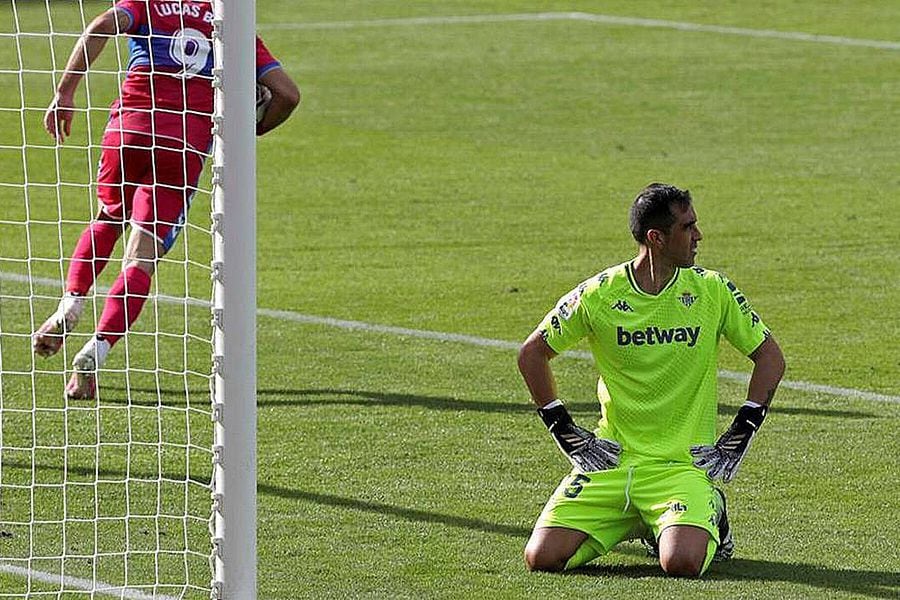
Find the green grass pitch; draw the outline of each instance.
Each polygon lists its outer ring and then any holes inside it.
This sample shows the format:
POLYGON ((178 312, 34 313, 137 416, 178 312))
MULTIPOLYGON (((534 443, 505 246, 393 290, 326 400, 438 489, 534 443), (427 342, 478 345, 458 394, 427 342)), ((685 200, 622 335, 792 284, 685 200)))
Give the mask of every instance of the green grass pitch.
MULTIPOLYGON (((472 0, 257 2, 258 32, 304 91, 303 105, 292 120, 258 142, 259 306, 270 311, 259 316, 259 598, 268 600, 306 598, 896 598, 900 592, 898 426, 900 415, 897 197, 896 99, 899 95, 898 3, 885 0, 783 3, 472 0), (523 340, 557 298, 587 276, 633 255, 626 212, 634 193, 653 180, 691 188, 703 233, 698 264, 726 272, 748 295, 785 350, 791 387, 784 387, 738 478, 727 488, 737 556, 697 581, 667 579, 636 543, 627 543, 586 568, 567 575, 528 574, 521 556, 530 527, 567 467, 530 405, 510 348, 291 319, 296 314, 512 342, 523 340), (575 18, 574 12, 832 37, 818 40, 575 18), (502 21, 488 16, 553 12, 554 18, 502 21), (813 385, 869 392, 869 397, 819 391, 813 385), (851 40, 882 40, 894 46, 855 45, 851 40), (440 17, 483 15, 464 22, 440 17)), ((198 587, 209 583, 205 558, 173 559, 184 546, 203 547, 206 524, 139 516, 175 498, 201 508, 209 499, 202 486, 142 484, 145 474, 189 472, 201 483, 209 467, 205 451, 158 451, 170 437, 208 435, 206 308, 160 303, 141 317, 128 365, 117 347, 103 403, 63 411, 62 374, 3 375, 3 445, 42 447, 2 454, 0 522, 68 518, 69 528, 0 526, 0 563, 29 551, 110 552, 109 560, 37 561, 32 568, 123 585, 126 565, 132 585, 188 573, 198 587), (97 421, 112 441, 141 441, 130 456, 114 444, 101 458, 84 449, 55 453, 62 430, 89 446, 97 421), (132 477, 126 505, 119 485, 86 486, 99 471, 110 482, 132 477), (94 501, 100 514, 134 515, 93 526, 94 501), (16 484, 41 483, 34 503, 16 484), (146 333, 158 328, 173 334, 156 343, 146 333), (128 535, 129 560, 113 556, 128 535), (40 420, 18 412, 36 406, 40 420)), ((61 262, 92 210, 88 174, 97 156, 41 148, 40 112, 52 90, 49 77, 30 73, 21 80, 30 107, 23 132, 20 115, 0 110, 0 181, 48 182, 32 189, 28 207, 19 188, 0 188, 0 356, 4 373, 31 370, 26 333, 53 308, 59 288, 38 284, 36 308, 6 297, 24 293, 22 257, 44 255, 30 265, 36 278, 60 279, 61 262), (67 181, 77 185, 54 187, 56 159, 67 181), (11 222, 35 220, 29 239, 11 222)), ((197 197, 187 238, 159 270, 159 291, 170 296, 208 294, 207 201, 197 197)), ((562 393, 583 425, 595 418, 594 372, 585 360, 562 357, 554 364, 562 393)), ((94 111, 78 122, 73 144, 98 140, 116 77, 97 73, 91 91, 94 111)), ((7 72, 17 53, 9 38, 0 36, 0 107, 16 106, 20 78, 7 72)), ((743 400, 744 384, 720 381, 722 428, 743 400)), ((19 19, 37 28, 47 21, 45 3, 18 1, 19 19)), ((47 41, 27 40, 23 52, 34 68, 50 59, 47 41)), ((0 572, 0 595, 26 592, 22 576, 0 572)), ((729 348, 722 351, 721 369, 747 372, 750 364, 729 348)), ((74 3, 50 3, 60 22, 75 32, 74 3)), ((13 31, 10 10, 0 11, 0 33, 13 31)), ((61 357, 37 364, 48 372, 65 366, 61 357)), ((60 66, 73 39, 55 43, 60 66)), ((33 581, 34 594, 54 587, 33 581)), ((73 590, 65 600, 88 600, 73 590)))

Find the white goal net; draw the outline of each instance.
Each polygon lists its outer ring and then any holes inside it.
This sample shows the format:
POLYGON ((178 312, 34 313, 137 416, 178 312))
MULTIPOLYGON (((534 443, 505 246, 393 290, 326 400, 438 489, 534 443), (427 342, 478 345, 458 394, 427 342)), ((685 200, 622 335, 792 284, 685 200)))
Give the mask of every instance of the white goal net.
MULTIPOLYGON (((81 319, 57 353, 46 359, 33 353, 33 335, 56 309, 65 291, 74 248, 85 229, 98 214, 98 169, 104 128, 128 68, 128 39, 122 35, 111 38, 78 87, 70 136, 61 144, 44 130, 43 119, 73 47, 90 21, 111 6, 111 1, 7 0, 0 10, 0 598, 81 598, 186 599, 216 597, 216 512, 223 496, 215 494, 216 421, 221 411, 215 409, 214 325, 210 309, 215 287, 211 209, 213 189, 208 167, 193 190, 192 209, 170 251, 159 259, 142 313, 97 369, 95 397, 75 400, 63 392, 72 374, 75 355, 94 334, 104 310, 105 297, 122 269, 122 257, 129 230, 119 239, 107 265, 86 295, 81 319)), ((212 48, 212 38, 199 41, 212 48)))

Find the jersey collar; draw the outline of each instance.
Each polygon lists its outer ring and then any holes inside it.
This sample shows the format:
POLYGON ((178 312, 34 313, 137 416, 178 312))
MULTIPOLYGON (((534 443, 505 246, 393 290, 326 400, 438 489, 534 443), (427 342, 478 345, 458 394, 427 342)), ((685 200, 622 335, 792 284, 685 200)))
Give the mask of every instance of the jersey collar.
POLYGON ((656 294, 650 294, 643 290, 637 285, 633 270, 633 266, 630 260, 626 265, 626 274, 629 282, 633 290, 640 295, 652 298, 660 296, 673 287, 680 274, 681 269, 680 267, 676 267, 674 274, 663 288, 656 294))

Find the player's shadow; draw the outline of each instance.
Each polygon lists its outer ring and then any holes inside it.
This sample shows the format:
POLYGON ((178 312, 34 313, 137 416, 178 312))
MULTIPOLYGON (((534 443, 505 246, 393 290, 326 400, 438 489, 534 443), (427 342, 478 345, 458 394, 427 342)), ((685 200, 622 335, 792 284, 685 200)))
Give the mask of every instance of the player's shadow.
MULTIPOLYGON (((363 512, 390 516, 412 522, 429 522, 453 527, 526 539, 530 533, 530 528, 493 522, 481 519, 423 510, 380 502, 275 485, 258 481, 257 490, 260 495, 335 507, 363 512)), ((29 462, 14 460, 6 460, 3 465, 6 469, 27 472, 47 472, 64 473, 68 476, 84 478, 131 478, 150 482, 162 480, 177 482, 189 480, 199 485, 209 485, 208 473, 192 473, 189 478, 184 472, 172 471, 153 472, 121 467, 102 467, 94 463, 81 465, 69 463, 29 462)))
MULTIPOLYGON (((359 406, 374 405, 407 407, 412 406, 436 410, 485 412, 496 413, 531 413, 535 408, 528 402, 514 403, 489 402, 445 397, 344 389, 302 389, 298 390, 260 389, 257 393, 259 397, 257 406, 322 405, 355 405, 359 406)), ((846 411, 814 408, 778 407, 772 410, 781 414, 849 418, 882 418, 881 414, 856 411, 846 411)), ((590 401, 568 401, 567 405, 571 412, 591 413, 599 410, 599 403, 590 401)), ((738 406, 719 405, 719 414, 732 416, 737 412, 738 406)))
MULTIPOLYGON (((865 570, 835 569, 809 564, 735 558, 723 563, 715 563, 703 578, 711 580, 758 582, 763 581, 782 582, 813 586, 827 590, 837 590, 877 598, 897 598, 900 591, 900 576, 897 572, 865 570)), ((261 483, 258 487, 260 493, 268 495, 359 511, 382 514, 409 521, 437 523, 454 527, 514 537, 526 540, 531 532, 529 528, 492 522, 468 517, 438 513, 384 503, 298 489, 292 489, 261 483)), ((576 569, 570 573, 606 577, 612 576, 625 578, 666 577, 659 565, 649 559, 644 564, 628 565, 605 565, 601 562, 576 569)), ((645 550, 634 542, 617 546, 614 553, 645 556, 645 550)))
MULTIPOLYGON (((724 563, 715 564, 703 578, 713 580, 758 582, 763 581, 786 582, 812 586, 829 590, 838 590, 876 598, 897 598, 900 591, 900 576, 897 572, 827 568, 816 565, 736 558, 724 563)), ((407 521, 435 523, 463 529, 508 536, 525 540, 531 532, 529 528, 458 515, 440 513, 385 503, 263 483, 258 483, 257 489, 260 494, 356 511, 386 515, 407 521)), ((185 481, 184 473, 143 473, 121 469, 99 469, 94 465, 35 464, 17 461, 6 461, 5 468, 32 471, 62 471, 87 477, 119 477, 126 476, 149 480, 161 477, 174 481, 185 481)), ((635 565, 605 565, 601 562, 571 571, 568 575, 611 576, 626 578, 665 577, 658 565, 649 562, 635 565)), ((613 551, 617 553, 644 556, 643 548, 634 544, 622 544, 613 551)), ((203 484, 202 476, 192 478, 196 483, 203 484)))
MULTIPOLYGON (((418 407, 441 411, 464 411, 494 413, 532 413, 533 407, 526 402, 515 403, 491 402, 437 396, 347 389, 292 389, 262 388, 257 391, 257 407, 321 406, 325 405, 418 407)), ((106 385, 101 388, 101 403, 144 406, 186 406, 185 390, 181 388, 155 388, 115 385, 106 385)), ((882 414, 850 410, 775 406, 772 413, 784 415, 828 417, 847 419, 883 418, 882 414)), ((599 409, 596 401, 571 401, 566 403, 572 413, 596 413, 599 409)), ((719 404, 718 411, 720 415, 733 416, 739 407, 719 404)), ((188 391, 193 398, 202 398, 209 391, 205 389, 193 388, 188 391)))
MULTIPOLYGON (((825 590, 839 591, 877 598, 897 598, 900 593, 900 573, 887 571, 836 569, 811 564, 735 558, 725 562, 713 564, 703 578, 715 581, 745 581, 749 584, 767 581, 792 583, 811 586, 825 590)), ((613 576, 625 578, 654 577, 666 577, 658 565, 605 565, 601 562, 576 569, 571 573, 606 577, 613 576)), ((614 552, 632 553, 644 551, 636 547, 632 550, 620 545, 614 552)))
POLYGON ((259 483, 257 487, 259 493, 291 500, 295 500, 371 513, 386 515, 412 522, 424 522, 441 524, 453 527, 509 536, 526 539, 530 533, 530 528, 491 522, 481 519, 422 510, 380 502, 347 497, 299 489, 292 489, 263 483, 259 483))

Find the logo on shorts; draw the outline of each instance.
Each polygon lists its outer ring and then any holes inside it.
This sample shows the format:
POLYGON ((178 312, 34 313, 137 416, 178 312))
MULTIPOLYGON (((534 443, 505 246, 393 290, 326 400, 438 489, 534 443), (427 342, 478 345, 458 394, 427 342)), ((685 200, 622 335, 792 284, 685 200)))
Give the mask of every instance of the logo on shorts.
POLYGON ((688 506, 684 502, 678 501, 671 501, 666 503, 667 509, 660 517, 662 521, 672 521, 677 519, 682 514, 688 511, 688 506))

